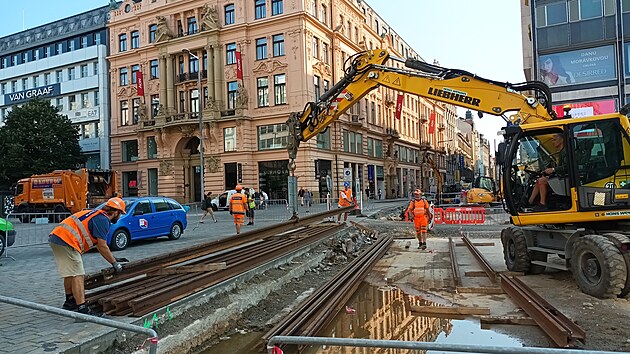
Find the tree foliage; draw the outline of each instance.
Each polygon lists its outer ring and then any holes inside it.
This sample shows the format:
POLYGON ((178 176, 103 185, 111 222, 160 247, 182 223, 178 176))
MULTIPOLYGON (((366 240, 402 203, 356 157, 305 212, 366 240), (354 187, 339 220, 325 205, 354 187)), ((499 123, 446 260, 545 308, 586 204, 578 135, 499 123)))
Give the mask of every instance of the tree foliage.
POLYGON ((32 100, 20 106, 14 106, 5 121, 5 125, 0 128, 0 188, 5 189, 15 183, 20 179, 35 174, 47 173, 57 169, 75 169, 86 160, 81 154, 81 150, 78 142, 79 136, 78 128, 72 125, 68 117, 60 114, 58 109, 50 105, 49 101, 39 100, 32 100))

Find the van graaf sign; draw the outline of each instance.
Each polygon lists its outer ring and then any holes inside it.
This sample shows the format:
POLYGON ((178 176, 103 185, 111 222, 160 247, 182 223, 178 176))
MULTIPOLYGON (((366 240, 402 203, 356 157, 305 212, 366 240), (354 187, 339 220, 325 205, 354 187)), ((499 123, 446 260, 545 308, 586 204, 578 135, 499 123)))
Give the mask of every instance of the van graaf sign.
POLYGON ((56 96, 61 94, 60 89, 60 83, 57 83, 49 85, 40 87, 4 95, 4 104, 16 104, 24 102, 32 99, 39 98, 47 98, 56 96))
POLYGON ((616 63, 613 45, 598 47, 540 56, 538 62, 538 78, 550 87, 571 85, 604 81, 616 79, 616 63))

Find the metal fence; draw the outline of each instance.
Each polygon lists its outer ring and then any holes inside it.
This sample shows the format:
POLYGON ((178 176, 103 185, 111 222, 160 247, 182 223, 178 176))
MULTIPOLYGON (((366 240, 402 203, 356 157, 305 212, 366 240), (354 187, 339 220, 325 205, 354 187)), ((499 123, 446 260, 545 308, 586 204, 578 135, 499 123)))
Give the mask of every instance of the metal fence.
POLYGON ((13 248, 44 244, 48 243, 48 236, 55 226, 57 226, 58 222, 64 219, 70 215, 70 213, 10 213, 6 218, 12 223, 16 233, 15 243, 11 247, 13 248))

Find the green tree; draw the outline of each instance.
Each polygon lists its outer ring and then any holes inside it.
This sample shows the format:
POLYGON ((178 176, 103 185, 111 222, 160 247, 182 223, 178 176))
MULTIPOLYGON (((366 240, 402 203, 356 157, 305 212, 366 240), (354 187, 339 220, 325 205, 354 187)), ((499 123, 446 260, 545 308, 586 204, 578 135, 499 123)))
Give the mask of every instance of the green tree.
POLYGON ((47 173, 57 169, 75 169, 86 160, 81 154, 81 150, 78 142, 79 136, 78 128, 72 125, 68 117, 60 114, 58 109, 50 105, 49 101, 41 100, 32 100, 20 106, 14 106, 5 121, 5 125, 0 128, 0 188, 5 189, 14 184, 20 179, 35 174, 47 173))

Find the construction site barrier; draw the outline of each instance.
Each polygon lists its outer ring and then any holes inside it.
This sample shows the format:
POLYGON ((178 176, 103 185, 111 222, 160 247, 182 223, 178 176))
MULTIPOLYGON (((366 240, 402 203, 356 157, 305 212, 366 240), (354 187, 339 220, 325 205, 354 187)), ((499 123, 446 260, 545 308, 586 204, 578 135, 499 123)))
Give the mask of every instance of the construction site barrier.
POLYGON ((485 216, 486 210, 482 207, 450 207, 445 209, 439 208, 435 208, 434 211, 435 224, 483 224, 485 221, 485 216))

